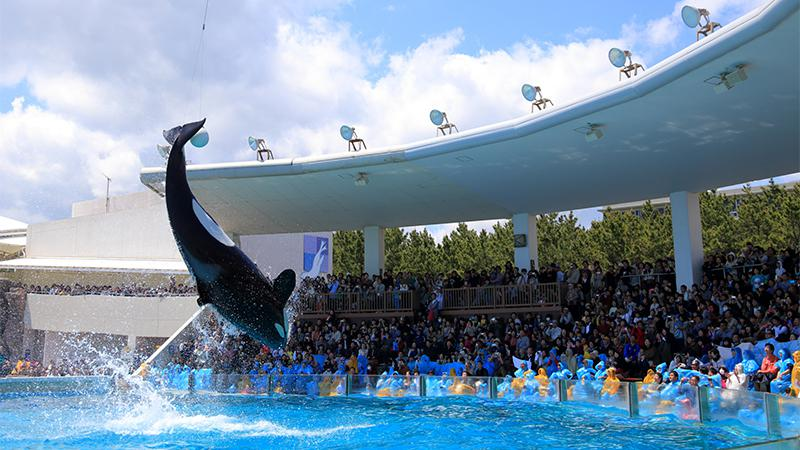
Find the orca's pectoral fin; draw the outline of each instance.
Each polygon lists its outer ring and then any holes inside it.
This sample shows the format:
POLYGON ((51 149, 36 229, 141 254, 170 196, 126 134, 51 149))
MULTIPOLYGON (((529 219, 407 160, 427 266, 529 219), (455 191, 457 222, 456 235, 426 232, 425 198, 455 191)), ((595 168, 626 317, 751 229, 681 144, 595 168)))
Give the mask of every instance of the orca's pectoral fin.
POLYGON ((295 272, 291 269, 286 269, 280 273, 273 283, 273 287, 275 291, 275 297, 281 302, 281 306, 284 307, 295 288, 296 278, 295 272))

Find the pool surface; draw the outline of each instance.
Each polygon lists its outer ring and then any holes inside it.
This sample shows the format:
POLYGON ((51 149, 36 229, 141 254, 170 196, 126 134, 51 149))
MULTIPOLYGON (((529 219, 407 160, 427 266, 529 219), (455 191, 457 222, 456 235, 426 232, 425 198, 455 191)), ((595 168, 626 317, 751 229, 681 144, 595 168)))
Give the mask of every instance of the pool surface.
POLYGON ((89 393, 81 395, 20 395, 6 392, 0 396, 0 439, 3 448, 54 446, 77 448, 314 448, 339 449, 366 448, 415 448, 438 449, 452 448, 653 449, 722 448, 762 441, 764 435, 749 435, 734 427, 702 425, 668 416, 633 419, 601 407, 575 404, 508 402, 468 397, 411 398, 268 396, 168 392, 145 389, 122 393, 89 393))

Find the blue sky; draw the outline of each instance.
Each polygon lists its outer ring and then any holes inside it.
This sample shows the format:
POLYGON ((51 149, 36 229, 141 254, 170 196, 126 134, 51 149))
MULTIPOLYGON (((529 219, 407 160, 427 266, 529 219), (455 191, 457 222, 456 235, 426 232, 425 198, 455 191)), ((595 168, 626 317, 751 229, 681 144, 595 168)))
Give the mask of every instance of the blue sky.
MULTIPOLYGON (((633 51, 636 60, 650 66, 694 41, 694 33, 680 22, 678 13, 684 1, 533 2, 312 0, 237 2, 210 1, 202 63, 202 86, 194 68, 204 2, 113 2, 99 8, 92 2, 6 0, 0 20, 0 179, 4 180, 4 194, 0 199, 0 214, 31 223, 69 216, 70 203, 105 194, 105 173, 112 177, 112 195, 144 189, 137 179, 140 168, 161 163, 154 149, 162 129, 206 115, 213 124, 211 145, 190 157, 195 163, 253 159, 245 141, 248 135, 265 136, 281 158, 342 151, 337 129, 343 122, 359 126, 359 134, 370 136, 371 148, 419 140, 430 136, 428 120, 408 121, 409 117, 426 117, 433 104, 458 113, 459 127, 470 128, 523 115, 528 108, 518 95, 521 81, 547 86, 548 96, 565 102, 617 83, 615 72, 605 57, 610 46, 623 46, 633 51)), ((705 0, 714 19, 726 25, 764 0, 705 0)), ((583 225, 600 216, 594 207, 579 213, 583 225)), ((429 227, 439 237, 454 226, 448 224, 429 227)))
MULTIPOLYGON (((332 15, 335 19, 350 23, 354 31, 367 41, 379 39, 384 49, 390 52, 403 52, 415 47, 419 42, 460 27, 466 36, 459 48, 462 52, 474 54, 484 49, 507 48, 522 40, 561 43, 588 37, 603 39, 616 36, 623 25, 632 21, 644 22, 661 17, 672 12, 675 2, 659 0, 653 1, 517 1, 492 2, 480 1, 378 1, 356 0, 334 11, 332 15)), ((691 33, 685 33, 683 45, 692 41, 691 33)))

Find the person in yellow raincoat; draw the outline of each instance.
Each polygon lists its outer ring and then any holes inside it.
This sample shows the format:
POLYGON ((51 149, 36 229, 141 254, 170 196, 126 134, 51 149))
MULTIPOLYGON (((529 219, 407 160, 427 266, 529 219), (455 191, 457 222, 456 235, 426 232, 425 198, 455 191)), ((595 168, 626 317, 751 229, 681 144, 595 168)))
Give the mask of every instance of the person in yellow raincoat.
POLYGON ((451 394, 460 395, 474 395, 476 391, 474 387, 469 385, 467 382, 467 372, 465 370, 460 378, 460 379, 454 377, 454 382, 448 389, 451 394))
POLYGON ((607 370, 607 378, 604 380, 602 389, 601 390, 601 396, 605 395, 609 396, 613 396, 617 394, 621 383, 616 374, 616 369, 612 367, 607 370))
POLYGON ((545 397, 548 395, 549 379, 546 372, 545 368, 538 368, 538 374, 534 377, 538 384, 539 388, 538 389, 541 397, 545 397))
POLYGON ((791 383, 792 395, 796 397, 800 396, 800 350, 796 350, 798 351, 793 352, 792 356, 795 363, 791 373, 791 383))

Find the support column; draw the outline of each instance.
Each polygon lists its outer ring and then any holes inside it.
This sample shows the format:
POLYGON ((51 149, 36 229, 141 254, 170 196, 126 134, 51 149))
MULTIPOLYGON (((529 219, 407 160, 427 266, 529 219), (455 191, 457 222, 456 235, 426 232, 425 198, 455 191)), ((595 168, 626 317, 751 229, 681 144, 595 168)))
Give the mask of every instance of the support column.
POLYGON ((702 268, 704 256, 703 252, 702 229, 698 194, 683 191, 670 194, 675 261, 676 287, 679 291, 681 285, 686 285, 689 289, 693 284, 702 282, 702 268))
POLYGON ((377 226, 369 226, 364 228, 363 232, 364 238, 364 269, 370 276, 383 273, 385 265, 385 229, 377 226))
POLYGON ((513 214, 512 219, 514 238, 514 263, 518 268, 532 270, 531 261, 533 261, 533 266, 537 271, 539 267, 538 247, 537 216, 526 213, 513 214), (517 246, 523 243, 523 239, 525 245, 517 246))
POLYGON ((136 349, 137 336, 133 335, 128 335, 127 340, 127 346, 131 354, 135 353, 136 349))

